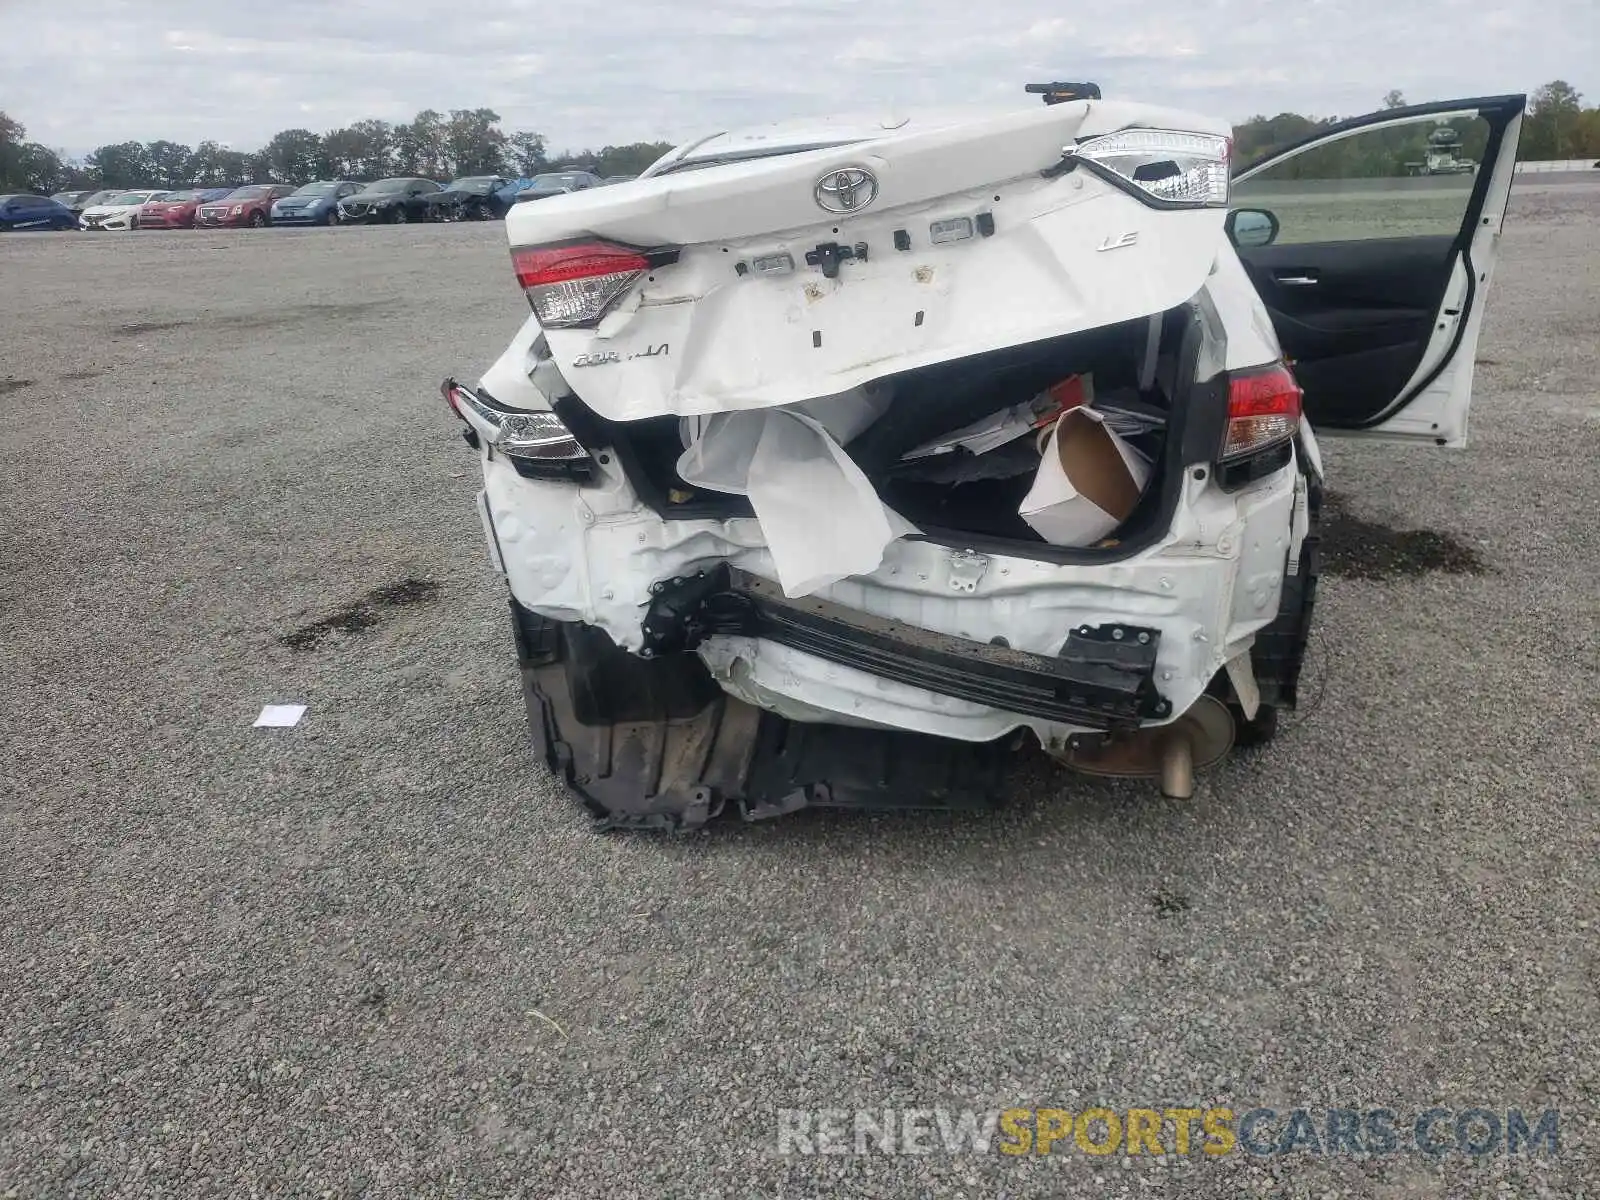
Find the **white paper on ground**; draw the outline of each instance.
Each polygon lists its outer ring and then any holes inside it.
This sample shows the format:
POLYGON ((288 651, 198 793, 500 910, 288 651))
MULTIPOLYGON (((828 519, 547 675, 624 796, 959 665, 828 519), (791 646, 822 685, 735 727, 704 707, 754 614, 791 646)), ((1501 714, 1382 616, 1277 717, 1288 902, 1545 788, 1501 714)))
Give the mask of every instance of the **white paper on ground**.
POLYGON ((888 399, 853 393, 794 407, 722 413, 684 425, 685 436, 693 439, 678 463, 678 473, 689 485, 748 496, 786 596, 798 598, 848 576, 869 573, 879 566, 888 543, 916 529, 884 506, 872 485, 836 440, 835 433, 847 440, 880 415, 888 399))
POLYGON ((303 704, 265 705, 252 727, 291 727, 296 726, 307 710, 307 706, 303 704))

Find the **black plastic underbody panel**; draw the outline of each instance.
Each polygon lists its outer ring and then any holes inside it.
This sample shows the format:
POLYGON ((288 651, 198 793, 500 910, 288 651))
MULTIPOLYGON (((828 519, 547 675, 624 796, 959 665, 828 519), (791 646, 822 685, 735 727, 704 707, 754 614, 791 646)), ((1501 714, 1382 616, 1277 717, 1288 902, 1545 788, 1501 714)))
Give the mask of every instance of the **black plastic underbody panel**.
MULTIPOLYGON (((1303 466, 1307 484, 1309 527, 1292 573, 1286 574, 1281 593, 1279 613, 1272 623, 1258 633, 1252 651, 1252 664, 1262 699, 1266 703, 1293 709, 1297 707, 1299 681, 1310 638, 1321 569, 1321 513, 1323 501, 1322 481, 1303 466)), ((1303 465, 1306 457, 1300 451, 1299 460, 1303 465)))
POLYGON ((621 659, 658 675, 652 694, 663 698, 653 712, 636 709, 620 720, 589 722, 580 719, 584 688, 598 650, 581 627, 554 624, 512 604, 522 680, 534 744, 541 758, 577 794, 601 829, 694 829, 733 806, 747 821, 769 818, 807 807, 958 810, 991 809, 1003 800, 1006 770, 1015 757, 1007 742, 968 744, 907 732, 792 722, 716 692, 698 711, 682 716, 681 698, 697 694, 706 669, 693 654, 678 654, 645 662, 611 645, 619 661, 606 667, 614 679, 627 670, 621 659), (673 672, 684 678, 668 687, 663 676, 673 672))

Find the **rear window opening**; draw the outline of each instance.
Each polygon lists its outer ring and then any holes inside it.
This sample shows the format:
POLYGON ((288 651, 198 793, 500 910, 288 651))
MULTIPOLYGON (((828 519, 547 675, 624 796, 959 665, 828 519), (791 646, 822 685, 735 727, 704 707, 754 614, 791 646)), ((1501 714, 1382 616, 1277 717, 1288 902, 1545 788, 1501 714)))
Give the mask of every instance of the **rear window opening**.
MULTIPOLYGON (((1059 562, 1102 560, 1130 555, 1159 539, 1168 528, 1181 483, 1186 407, 1172 400, 1189 392, 1200 341, 1195 310, 1188 304, 1159 315, 906 372, 881 380, 894 397, 882 415, 844 447, 888 506, 919 528, 927 541, 1059 562), (1148 463, 1148 477, 1130 514, 1107 537, 1087 546, 1052 545, 1018 512, 1038 473, 1042 436, 1034 431, 977 455, 963 448, 907 459, 907 454, 1060 385, 1075 376, 1092 379, 1093 408, 1119 421, 1119 437, 1148 463)), ((643 501, 669 519, 723 519, 754 514, 743 497, 692 488, 675 468, 686 447, 678 417, 610 423, 567 396, 556 409, 591 447, 610 446, 643 501)))

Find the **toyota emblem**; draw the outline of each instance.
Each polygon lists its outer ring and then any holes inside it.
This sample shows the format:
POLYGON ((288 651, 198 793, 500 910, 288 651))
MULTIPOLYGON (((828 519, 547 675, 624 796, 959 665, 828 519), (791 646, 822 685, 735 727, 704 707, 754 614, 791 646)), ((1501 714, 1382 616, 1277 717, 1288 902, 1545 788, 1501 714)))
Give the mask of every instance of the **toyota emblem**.
POLYGON ((874 201, 878 193, 878 181, 870 171, 859 167, 848 167, 828 172, 817 181, 814 191, 816 201, 821 208, 832 213, 851 213, 866 208, 874 201))

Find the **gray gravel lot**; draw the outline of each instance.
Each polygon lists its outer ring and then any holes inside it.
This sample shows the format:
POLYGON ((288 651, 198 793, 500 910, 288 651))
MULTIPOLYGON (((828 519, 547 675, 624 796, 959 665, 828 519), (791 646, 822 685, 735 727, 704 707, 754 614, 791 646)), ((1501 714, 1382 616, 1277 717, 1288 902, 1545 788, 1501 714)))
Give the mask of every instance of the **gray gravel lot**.
POLYGON ((1193 803, 1039 769, 998 816, 870 818, 818 814, 684 838, 594 836, 529 754, 507 618, 472 505, 477 470, 434 390, 446 371, 476 375, 525 315, 498 226, 7 237, 0 242, 1 673, 6 739, 0 880, 0 1195, 683 1196, 1594 1196, 1600 1180, 1593 1111, 1600 1098, 1600 756, 1597 752, 1600 535, 1600 186, 1526 186, 1519 191, 1482 345, 1473 448, 1463 454, 1340 442, 1326 453, 1349 520, 1453 538, 1487 569, 1332 577, 1324 590, 1312 689, 1321 699, 1269 748, 1209 773, 1193 803), (1551 1158, 1091 1159, 1081 1154, 780 1157, 773 1150, 779 1108, 1083 1106, 1561 1108, 1563 1153, 1551 1158), (299 729, 251 730, 261 704, 308 703, 299 729))

